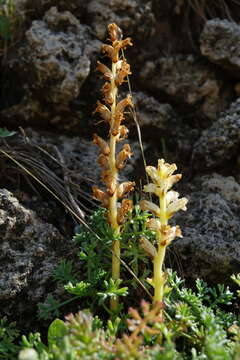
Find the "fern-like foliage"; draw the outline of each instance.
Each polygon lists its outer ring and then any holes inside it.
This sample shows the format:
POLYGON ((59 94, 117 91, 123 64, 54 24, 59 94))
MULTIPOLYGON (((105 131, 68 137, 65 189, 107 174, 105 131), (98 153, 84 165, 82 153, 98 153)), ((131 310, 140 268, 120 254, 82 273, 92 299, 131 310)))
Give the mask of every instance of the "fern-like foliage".
POLYGON ((17 345, 16 344, 16 340, 19 336, 19 332, 16 328, 16 324, 14 322, 10 323, 7 322, 7 318, 3 317, 0 321, 0 359, 9 360, 16 359, 17 354, 19 350, 19 346, 17 345))

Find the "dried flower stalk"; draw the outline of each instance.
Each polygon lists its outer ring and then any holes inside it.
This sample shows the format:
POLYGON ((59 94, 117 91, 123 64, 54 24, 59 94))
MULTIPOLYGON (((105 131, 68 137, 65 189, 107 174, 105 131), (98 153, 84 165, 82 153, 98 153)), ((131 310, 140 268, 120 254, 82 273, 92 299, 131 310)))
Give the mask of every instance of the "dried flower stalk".
MULTIPOLYGON (((111 45, 105 44, 102 46, 102 50, 111 61, 111 69, 98 61, 97 69, 103 74, 103 77, 106 81, 102 88, 103 96, 103 103, 98 100, 96 110, 105 122, 109 124, 109 141, 104 140, 95 133, 93 142, 99 146, 100 152, 98 162, 102 170, 102 180, 106 188, 105 192, 93 186, 93 196, 100 201, 104 207, 108 209, 108 220, 114 231, 116 238, 113 243, 112 250, 113 254, 112 259, 112 278, 116 279, 120 278, 120 241, 118 236, 120 233, 120 226, 124 221, 125 214, 132 209, 132 202, 124 198, 120 205, 118 200, 123 197, 135 187, 133 182, 118 183, 118 173, 125 165, 126 160, 131 157, 132 153, 129 144, 125 144, 120 152, 116 154, 116 144, 127 137, 128 129, 121 123, 124 119, 124 111, 127 106, 132 106, 132 100, 130 95, 118 102, 117 100, 118 94, 118 88, 125 80, 130 73, 130 66, 120 52, 128 46, 132 45, 130 37, 122 40, 122 33, 120 28, 115 24, 110 24, 108 27, 111 45)), ((115 309, 117 305, 117 300, 111 301, 111 308, 115 309)))
POLYGON ((144 192, 153 193, 159 198, 159 206, 147 200, 142 200, 140 203, 141 209, 150 211, 156 217, 150 219, 148 222, 148 228, 156 232, 157 248, 156 250, 152 245, 142 238, 140 241, 141 245, 145 250, 149 256, 153 257, 153 265, 154 269, 153 279, 150 279, 150 282, 154 288, 154 303, 163 301, 164 291, 164 287, 166 279, 166 275, 163 271, 163 265, 167 246, 177 237, 182 237, 179 226, 172 226, 168 225, 168 221, 178 210, 186 210, 186 205, 188 201, 186 198, 179 199, 179 194, 174 191, 169 191, 175 183, 181 179, 182 175, 180 174, 173 175, 173 174, 177 168, 175 164, 167 164, 163 159, 159 159, 157 168, 147 165, 146 170, 153 182, 144 186, 144 192))

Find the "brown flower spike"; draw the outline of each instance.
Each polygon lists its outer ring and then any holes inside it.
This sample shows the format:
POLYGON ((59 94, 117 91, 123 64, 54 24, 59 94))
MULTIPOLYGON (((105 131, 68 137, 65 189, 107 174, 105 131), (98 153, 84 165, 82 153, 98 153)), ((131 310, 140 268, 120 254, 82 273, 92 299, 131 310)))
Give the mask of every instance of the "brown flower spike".
MULTIPOLYGON (((94 133, 93 143, 99 146, 100 152, 98 163, 102 170, 102 174, 101 179, 105 185, 106 191, 101 190, 93 186, 93 196, 101 202, 103 207, 107 208, 108 221, 113 229, 116 236, 120 234, 120 226, 124 221, 126 213, 132 209, 132 204, 131 200, 123 199, 121 203, 117 201, 126 195, 129 191, 133 190, 135 184, 132 182, 118 183, 118 172, 124 167, 127 160, 132 154, 131 149, 129 144, 124 144, 122 150, 117 153, 116 148, 116 144, 127 137, 128 130, 122 123, 124 119, 124 111, 127 106, 133 106, 131 96, 129 95, 121 101, 117 102, 118 92, 118 87, 126 80, 127 76, 131 74, 130 66, 122 54, 122 49, 132 45, 130 37, 122 40, 122 30, 115 24, 109 24, 108 29, 111 44, 103 44, 102 49, 103 53, 112 61, 111 69, 100 62, 98 62, 97 68, 103 75, 105 82, 102 88, 103 98, 102 102, 98 101, 96 110, 105 122, 109 124, 109 139, 107 142, 94 133)), ((119 279, 120 275, 120 240, 114 240, 112 247, 112 279, 119 279)), ((118 301, 114 300, 111 304, 111 308, 115 309, 118 301)))

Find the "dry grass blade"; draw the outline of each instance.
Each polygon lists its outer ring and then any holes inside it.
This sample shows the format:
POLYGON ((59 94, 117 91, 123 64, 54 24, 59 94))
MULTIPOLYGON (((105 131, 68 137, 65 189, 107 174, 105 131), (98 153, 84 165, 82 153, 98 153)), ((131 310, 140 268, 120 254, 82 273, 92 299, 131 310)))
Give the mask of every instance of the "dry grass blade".
MULTIPOLYGON (((52 191, 50 187, 45 184, 40 178, 46 178, 46 168, 43 168, 39 163, 36 167, 36 160, 30 159, 25 157, 26 154, 15 153, 14 151, 0 149, 0 153, 1 153, 6 157, 11 160, 22 170, 28 175, 30 176, 56 199, 81 223, 90 231, 95 234, 93 230, 89 226, 72 208, 69 204, 64 201, 66 195, 62 195, 62 199, 52 191), (26 166, 30 166, 35 166, 35 174, 30 170, 26 166), (20 161, 26 164, 25 167, 20 161), (39 164, 39 166, 36 170, 36 168, 39 164)), ((52 186, 56 185, 58 189, 63 189, 53 176, 50 181, 48 177, 49 182, 52 186)), ((61 181, 60 179, 57 180, 61 181)))
MULTIPOLYGON (((79 214, 72 206, 72 202, 69 200, 68 195, 64 187, 64 180, 61 179, 53 172, 46 166, 38 160, 36 156, 31 155, 28 151, 20 150, 22 151, 11 149, 9 146, 4 149, 0 147, 0 153, 6 158, 11 160, 16 166, 33 179, 39 184, 59 202, 63 205, 65 209, 69 211, 69 213, 73 215, 76 220, 80 223, 97 238, 100 239, 98 235, 79 214), (56 194, 61 194, 60 196, 56 194)), ((118 258, 118 259, 126 269, 135 279, 143 289, 150 298, 152 298, 151 294, 141 281, 135 274, 131 269, 122 259, 118 258)), ((85 194, 85 198, 89 201, 87 194, 85 194)), ((59 165, 59 162, 54 157, 54 159, 59 165)), ((80 190, 79 193, 83 196, 82 192, 80 190)), ((43 151, 45 154, 46 152, 44 149, 43 151)), ((53 157, 47 153, 51 158, 53 157)), ((112 252, 111 248, 108 249, 112 252)))

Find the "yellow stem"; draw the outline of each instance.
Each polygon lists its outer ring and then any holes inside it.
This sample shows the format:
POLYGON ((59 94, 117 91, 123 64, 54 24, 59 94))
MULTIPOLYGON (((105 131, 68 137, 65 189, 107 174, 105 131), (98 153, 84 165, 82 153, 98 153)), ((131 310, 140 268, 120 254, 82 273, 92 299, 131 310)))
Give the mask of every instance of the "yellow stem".
POLYGON ((159 245, 157 254, 154 259, 154 302, 160 301, 161 302, 163 301, 164 289, 164 279, 163 266, 165 255, 166 250, 166 246, 163 246, 159 245))
MULTIPOLYGON (((160 301, 161 302, 163 301, 164 289, 165 278, 164 277, 163 266, 166 250, 166 245, 161 245, 162 240, 162 233, 160 229, 157 234, 158 250, 153 262, 154 266, 154 302, 160 301)), ((160 217, 161 227, 166 226, 168 222, 166 214, 166 195, 164 192, 160 197, 160 217)))
MULTIPOLYGON (((109 164, 109 168, 112 178, 112 185, 116 190, 117 184, 118 171, 116 167, 116 142, 119 135, 113 136, 110 128, 110 145, 109 164)), ((120 233, 120 229, 119 225, 117 221, 117 192, 115 191, 113 195, 109 199, 109 206, 108 215, 109 221, 114 231, 114 234, 117 235, 120 233)), ((120 240, 115 240, 112 245, 112 277, 115 281, 120 278, 120 240)), ((117 95, 118 89, 115 83, 116 67, 116 63, 112 63, 112 72, 111 89, 111 93, 113 97, 113 102, 111 106, 111 129, 114 125, 114 120, 116 108, 117 95)), ((111 299, 110 306, 111 310, 115 310, 118 305, 118 299, 111 299)))

